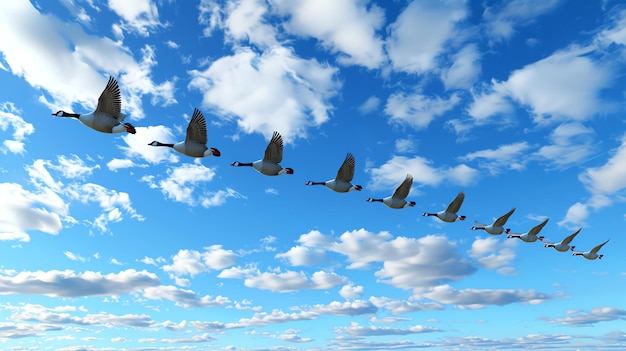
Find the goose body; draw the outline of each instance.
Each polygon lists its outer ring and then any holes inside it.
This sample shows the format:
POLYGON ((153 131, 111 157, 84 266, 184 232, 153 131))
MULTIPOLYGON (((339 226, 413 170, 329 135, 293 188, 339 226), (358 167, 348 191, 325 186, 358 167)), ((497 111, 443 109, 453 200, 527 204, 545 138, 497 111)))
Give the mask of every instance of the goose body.
POLYGON ((85 114, 69 113, 61 110, 51 115, 59 117, 70 117, 78 119, 81 123, 92 129, 105 133, 118 133, 127 132, 133 134, 137 133, 135 129, 130 123, 123 123, 125 116, 121 111, 121 97, 118 82, 112 77, 110 77, 108 83, 98 99, 98 103, 95 111, 85 114))
POLYGON ((163 143, 158 141, 154 141, 147 145, 162 147, 169 147, 182 154, 192 157, 200 158, 203 157, 214 156, 218 157, 222 155, 219 150, 215 148, 211 148, 207 147, 207 134, 206 121, 201 111, 195 108, 193 114, 187 128, 185 141, 174 143, 163 143))
POLYGON ((248 163, 244 163, 237 161, 233 162, 231 165, 236 167, 247 166, 251 167, 258 172, 265 175, 272 176, 287 174, 293 174, 294 172, 292 168, 284 168, 278 163, 282 161, 283 155, 283 140, 281 135, 275 131, 265 151, 263 159, 248 163))
POLYGON ((526 242, 534 242, 538 240, 543 240, 544 236, 537 236, 546 224, 550 218, 546 218, 544 221, 537 225, 527 232, 522 234, 519 234, 507 233, 507 238, 518 238, 523 241, 526 242))
POLYGON ((579 251, 574 251, 574 248, 571 248, 572 254, 574 256, 581 256, 589 260, 602 259, 603 255, 597 253, 610 239, 588 251, 583 252, 579 251))
POLYGON ((493 235, 497 235, 501 234, 506 231, 508 233, 511 229, 505 229, 504 226, 509 218, 515 210, 515 207, 508 212, 500 217, 493 223, 489 225, 483 224, 476 222, 476 225, 471 227, 471 230, 483 230, 488 233, 493 235))
POLYGON ((406 197, 407 197, 410 191, 413 181, 412 175, 408 174, 405 179, 396 189, 392 195, 387 197, 378 199, 373 198, 369 198, 365 201, 372 202, 381 202, 385 205, 393 209, 399 209, 407 207, 411 207, 415 206, 415 202, 411 201, 406 201, 406 197))
POLYGON ((576 246, 571 246, 569 245, 574 238, 578 235, 582 228, 579 228, 577 231, 572 234, 568 236, 560 242, 559 243, 555 243, 547 242, 543 241, 544 245, 546 248, 550 247, 560 252, 565 252, 571 249, 573 250, 576 246))
POLYGON ((450 203, 446 209, 435 213, 424 212, 422 216, 433 216, 444 222, 454 222, 458 220, 465 220, 466 216, 460 216, 456 213, 459 211, 462 204, 465 196, 463 191, 460 191, 454 200, 450 203))
POLYGON ((362 187, 359 185, 355 185, 351 184, 354 175, 355 167, 355 159, 352 154, 348 153, 344 161, 339 169, 335 178, 327 181, 321 182, 308 181, 304 184, 309 185, 323 185, 332 190, 336 192, 344 193, 352 190, 361 191, 362 187))

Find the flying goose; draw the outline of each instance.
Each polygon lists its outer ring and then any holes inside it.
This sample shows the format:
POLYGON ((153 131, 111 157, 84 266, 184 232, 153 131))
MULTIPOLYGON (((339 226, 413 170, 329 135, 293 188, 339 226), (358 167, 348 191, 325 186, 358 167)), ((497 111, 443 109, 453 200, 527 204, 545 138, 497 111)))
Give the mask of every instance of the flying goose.
POLYGON ((308 181, 304 184, 309 185, 323 185, 332 190, 338 192, 344 193, 353 190, 362 191, 362 185, 352 185, 351 182, 353 178, 355 169, 355 160, 354 156, 350 153, 348 153, 343 163, 339 169, 335 178, 324 182, 318 182, 308 181))
POLYGON ((523 241, 526 242, 535 242, 538 238, 541 242, 543 240, 544 236, 538 236, 539 233, 543 228, 546 224, 550 218, 546 218, 544 221, 534 227, 526 233, 520 234, 516 234, 508 233, 507 231, 507 238, 518 238, 523 241))
POLYGON ((598 255, 597 253, 610 239, 588 251, 584 252, 578 251, 574 251, 574 249, 572 246, 571 251, 574 253, 571 255, 578 256, 583 256, 584 258, 589 260, 602 259, 603 255, 602 254, 598 255))
POLYGON ((544 243, 544 247, 551 247, 560 252, 565 252, 571 249, 573 250, 576 246, 571 246, 569 245, 572 240, 578 235, 582 228, 579 228, 577 231, 572 234, 568 236, 560 242, 558 243, 554 243, 542 241, 544 243))
POLYGON ((72 117, 77 119, 85 125, 95 130, 106 133, 116 133, 127 132, 133 134, 137 133, 135 129, 130 123, 122 123, 126 117, 121 111, 121 103, 120 90, 117 81, 112 77, 110 77, 108 83, 98 99, 98 103, 95 111, 87 114, 83 114, 69 113, 61 110, 51 115, 59 117, 72 117))
POLYGON ((488 233, 494 235, 498 235, 505 231, 508 233, 511 230, 507 228, 506 231, 503 227, 506 223, 508 219, 515 210, 515 207, 507 213, 498 218, 492 225, 481 224, 476 221, 476 225, 471 227, 471 230, 483 230, 488 233))
POLYGON ((412 207, 416 205, 414 201, 407 202, 405 199, 408 195, 410 191, 412 185, 413 179, 412 175, 407 174, 405 180, 397 187, 392 196, 387 197, 378 199, 369 198, 365 201, 372 202, 381 202, 387 206, 394 209, 399 209, 410 206, 412 207))
POLYGON ((147 145, 156 146, 169 147, 180 153, 184 154, 188 156, 200 158, 200 157, 215 156, 219 157, 221 154, 219 150, 215 148, 211 148, 207 147, 207 132, 206 121, 201 111, 195 108, 193 114, 187 128, 185 141, 179 142, 174 144, 168 143, 163 143, 158 141, 154 141, 147 145))
POLYGON ((462 204, 465 196, 463 191, 460 191, 456 197, 448 206, 445 210, 436 213, 432 213, 424 212, 422 216, 434 216, 440 220, 446 222, 453 222, 457 220, 465 220, 466 216, 463 215, 458 217, 457 212, 459 211, 462 204))
POLYGON ((242 166, 250 166, 260 173, 270 176, 274 176, 284 174, 293 174, 294 172, 292 168, 284 168, 278 163, 282 161, 283 155, 283 140, 281 136, 278 132, 274 131, 273 135, 265 151, 263 159, 248 163, 243 163, 236 161, 231 164, 231 166, 239 167, 242 166))

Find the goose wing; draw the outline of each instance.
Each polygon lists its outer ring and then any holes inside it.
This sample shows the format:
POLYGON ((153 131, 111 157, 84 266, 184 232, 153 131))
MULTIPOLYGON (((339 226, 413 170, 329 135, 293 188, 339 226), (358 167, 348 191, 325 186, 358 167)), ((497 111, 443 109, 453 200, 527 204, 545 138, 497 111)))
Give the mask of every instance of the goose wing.
POLYGON ((119 86, 116 80, 111 76, 105 88, 101 94, 98 100, 98 104, 95 112, 100 113, 106 114, 118 119, 121 122, 124 118, 124 114, 121 114, 121 98, 119 86))
POLYGON ((281 162, 283 157, 283 141, 282 137, 278 132, 274 131, 272 138, 269 143, 265 151, 263 160, 266 161, 277 163, 281 162))
POLYGON ((570 242, 578 235, 582 228, 579 228, 577 231, 570 235, 565 238, 561 243, 564 244, 569 245, 570 242))
POLYGON ((599 245, 598 245, 591 250, 589 251, 592 253, 597 253, 610 239, 608 240, 603 243, 599 245))
POLYGON ((355 167, 355 160, 354 156, 350 153, 348 153, 343 163, 339 169, 336 176, 335 180, 342 180, 348 182, 352 181, 354 175, 355 167))
POLYGON ((450 203, 446 210, 446 212, 453 213, 457 213, 459 210, 464 200, 465 195, 463 191, 459 192, 455 199, 450 203))
POLYGON ((408 174, 407 175, 405 179, 396 189, 392 196, 396 198, 398 198, 403 199, 407 197, 410 191, 412 185, 413 179, 412 175, 408 174))
POLYGON ((504 226, 509 218, 515 210, 515 208, 514 208, 509 211, 509 212, 502 216, 497 219, 494 223, 495 226, 504 226))
POLYGON ((543 222, 539 224, 532 228, 529 232, 529 234, 533 235, 537 235, 542 229, 546 224, 548 222, 549 218, 546 218, 543 222))
POLYGON ((193 114, 186 131, 186 137, 185 142, 189 142, 198 143, 203 145, 207 143, 207 132, 206 121, 201 111, 195 108, 193 114))

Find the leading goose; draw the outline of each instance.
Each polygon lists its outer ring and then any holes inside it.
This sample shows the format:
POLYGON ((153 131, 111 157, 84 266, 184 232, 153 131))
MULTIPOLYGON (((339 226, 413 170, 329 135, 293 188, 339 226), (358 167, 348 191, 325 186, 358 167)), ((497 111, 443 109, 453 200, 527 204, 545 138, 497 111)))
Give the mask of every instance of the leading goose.
MULTIPOLYGON (((488 233, 494 235, 498 235, 505 231, 504 226, 509 218, 515 210, 515 207, 507 213, 498 218, 492 225, 481 224, 476 221, 476 225, 471 227, 471 230, 483 230, 488 233)), ((507 233, 511 230, 507 228, 506 231, 507 233)))
POLYGON ((603 255, 601 254, 597 254, 597 253, 610 239, 590 250, 585 252, 575 251, 572 247, 571 250, 574 253, 571 255, 577 256, 581 256, 589 260, 602 259, 603 255))
POLYGON ((569 245, 572 240, 579 234, 582 229, 583 228, 579 228, 577 231, 572 234, 568 236, 560 242, 558 243, 554 243, 542 241, 544 243, 544 247, 549 248, 547 247, 551 247, 560 252, 565 252, 571 249, 575 249, 575 246, 571 246, 569 245))
POLYGON ((59 117, 70 117, 75 118, 85 125, 95 130, 106 133, 116 133, 127 132, 133 134, 137 133, 135 129, 130 123, 123 123, 125 116, 121 111, 121 103, 120 90, 117 81, 112 77, 110 77, 108 83, 98 99, 98 103, 95 111, 87 114, 83 114, 69 113, 61 110, 51 115, 59 117))
POLYGON ((154 141, 147 145, 156 146, 169 147, 180 153, 184 154, 188 156, 200 158, 201 157, 214 156, 218 157, 222 155, 219 150, 215 148, 211 148, 207 147, 207 132, 206 121, 201 111, 195 108, 193 114, 187 128, 185 141, 179 142, 174 144, 168 143, 163 143, 158 141, 154 141))
POLYGON ((308 181, 304 184, 309 185, 323 185, 330 189, 334 191, 343 193, 348 192, 352 190, 361 191, 363 186, 359 185, 352 185, 351 182, 353 178, 355 170, 355 160, 354 156, 350 153, 348 153, 344 161, 338 171, 335 179, 329 180, 324 182, 320 182, 308 181))
POLYGON ((406 199, 410 191, 412 185, 413 179, 412 174, 407 174, 405 179, 396 189, 392 196, 385 197, 380 199, 369 198, 365 201, 372 202, 381 202, 387 206, 394 209, 399 209, 410 206, 413 207, 416 203, 413 201, 408 202, 406 199))
POLYGON ((465 220, 466 216, 462 215, 462 216, 457 215, 458 210, 459 211, 462 204, 465 196, 463 191, 461 191, 445 210, 436 213, 432 213, 424 212, 422 216, 435 216, 440 220, 446 222, 453 222, 457 220, 465 220))
POLYGON ((517 234, 507 233, 507 238, 518 238, 523 241, 526 242, 535 242, 538 238, 541 242, 543 240, 544 236, 537 236, 546 224, 550 218, 546 218, 544 221, 534 227, 526 233, 521 234, 517 234))
POLYGON ((273 176, 285 174, 293 174, 294 172, 292 168, 284 168, 278 163, 282 161, 283 155, 283 141, 282 137, 278 132, 274 131, 273 135, 265 151, 264 157, 263 159, 248 163, 244 163, 236 161, 231 164, 231 166, 239 167, 242 166, 249 166, 254 168, 255 170, 264 175, 273 176))

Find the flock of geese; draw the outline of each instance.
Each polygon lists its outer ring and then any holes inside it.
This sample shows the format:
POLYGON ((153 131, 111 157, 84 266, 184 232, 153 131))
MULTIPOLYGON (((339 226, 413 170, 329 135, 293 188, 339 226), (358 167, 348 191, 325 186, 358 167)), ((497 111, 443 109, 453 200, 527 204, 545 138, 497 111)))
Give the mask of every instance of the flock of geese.
MULTIPOLYGON (((124 122, 125 116, 121 111, 121 97, 118 82, 111 76, 106 86, 99 98, 95 111, 87 114, 69 113, 61 110, 51 115, 59 117, 69 117, 78 119, 81 123, 97 131, 108 133, 136 133, 135 127, 131 123, 124 122)), ((544 247, 550 247, 560 252, 571 250, 574 256, 581 256, 589 260, 602 259, 603 255, 597 253, 609 240, 587 251, 574 251, 575 246, 570 246, 571 241, 577 236, 581 228, 558 243, 544 242, 544 237, 538 235, 548 221, 548 218, 525 233, 514 234, 510 232, 510 228, 504 228, 507 221, 516 209, 514 208, 488 225, 477 223, 470 230, 482 230, 493 235, 507 234, 507 238, 518 238, 525 242, 534 242, 538 240, 544 243, 544 247)), ((191 119, 187 127, 185 140, 177 143, 165 143, 158 141, 154 141, 147 145, 158 147, 168 147, 182 154, 196 158, 213 156, 218 157, 222 155, 217 148, 207 147, 207 132, 206 121, 201 111, 195 108, 191 119)), ((283 167, 279 164, 283 157, 283 138, 275 131, 265 150, 263 158, 252 162, 243 162, 235 161, 230 165, 237 167, 251 167, 259 173, 270 176, 295 173, 293 169, 288 167, 283 167)), ((306 185, 322 185, 334 191, 342 193, 354 190, 358 191, 362 190, 362 185, 352 185, 355 168, 355 157, 348 152, 334 179, 323 181, 307 181, 306 185)), ((413 183, 413 177, 408 173, 406 178, 396 189, 392 195, 384 198, 367 198, 367 202, 380 202, 389 207, 395 209, 415 206, 415 202, 406 200, 413 183)), ((465 196, 462 190, 445 210, 434 213, 424 212, 422 216, 433 216, 444 222, 453 222, 467 218, 457 214, 464 200, 465 196)))

